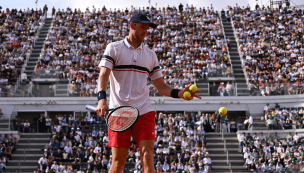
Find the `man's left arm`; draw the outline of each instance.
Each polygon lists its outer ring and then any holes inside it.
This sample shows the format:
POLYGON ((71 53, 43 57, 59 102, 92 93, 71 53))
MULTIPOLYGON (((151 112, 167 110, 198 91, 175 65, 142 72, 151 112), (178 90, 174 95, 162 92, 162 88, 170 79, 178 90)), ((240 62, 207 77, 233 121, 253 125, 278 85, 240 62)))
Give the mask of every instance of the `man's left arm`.
MULTIPOLYGON (((154 80, 152 80, 154 85, 160 94, 163 95, 170 97, 172 97, 171 93, 173 89, 172 87, 166 84, 165 83, 162 77, 161 77, 159 78, 158 78, 154 80)), ((189 87, 192 85, 190 83, 187 87, 182 90, 181 89, 178 93, 178 98, 183 98, 184 100, 188 100, 188 101, 193 99, 193 97, 197 97, 197 98, 201 99, 201 97, 197 95, 196 94, 196 93, 200 93, 201 91, 192 92, 192 97, 186 98, 183 97, 183 93, 187 91, 189 91, 189 87)))

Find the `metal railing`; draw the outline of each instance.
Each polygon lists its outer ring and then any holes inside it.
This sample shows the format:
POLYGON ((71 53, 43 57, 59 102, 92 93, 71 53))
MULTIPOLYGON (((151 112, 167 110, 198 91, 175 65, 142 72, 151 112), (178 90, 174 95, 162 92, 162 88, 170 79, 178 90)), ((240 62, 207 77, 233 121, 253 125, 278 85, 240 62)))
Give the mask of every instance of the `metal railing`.
POLYGON ((235 83, 234 87, 235 85, 235 91, 234 89, 235 93, 234 91, 235 96, 237 96, 237 83, 235 83))
MULTIPOLYGON (((29 152, 30 151, 31 141, 31 136, 32 136, 32 140, 34 141, 35 140, 34 129, 29 129, 31 130, 30 134, 31 133, 33 134, 31 135, 29 135, 28 140, 28 147, 27 151, 29 152)), ((18 160, 18 164, 16 172, 19 172, 20 173, 20 169, 22 160, 21 157, 22 159, 22 155, 20 155, 20 159, 18 160)), ((26 149, 26 145, 23 149, 23 162, 25 166, 26 155, 25 157, 26 149)))
MULTIPOLYGON (((284 85, 281 90, 276 90, 273 92, 269 92, 269 95, 264 88, 263 94, 264 92, 266 96, 275 96, 296 95, 303 95, 304 93, 304 88, 302 85, 298 86, 294 85, 295 82, 291 82, 289 86, 284 85), (293 89, 289 90, 291 86, 292 88, 293 89)), ((257 86, 257 88, 254 93, 250 93, 250 88, 248 88, 247 84, 243 83, 241 84, 245 86, 241 86, 239 83, 235 83, 231 83, 232 87, 232 91, 231 96, 243 96, 239 93, 244 93, 251 94, 251 96, 259 97, 262 96, 261 87, 257 86)), ((49 96, 46 97, 79 97, 79 92, 77 95, 69 96, 68 92, 70 87, 69 87, 71 82, 72 81, 68 80, 69 83, 65 84, 56 84, 55 87, 54 96, 47 95, 49 96), (63 87, 61 88, 66 91, 66 95, 60 94, 57 91, 59 87, 63 87)), ((19 84, 16 84, 13 88, 9 90, 3 89, 1 97, 20 97, 20 95, 16 96, 16 88, 18 88, 19 84), (13 96, 11 96, 8 94, 15 92, 13 96)), ((205 83, 205 86, 207 90, 206 92, 209 96, 213 93, 210 89, 210 83, 205 83)), ((218 83, 215 90, 215 96, 220 96, 218 88, 218 83)), ((225 89, 224 92, 223 90, 224 94, 222 97, 229 97, 228 93, 225 89)), ((28 90, 27 86, 25 89, 25 93, 24 97, 27 97, 27 88, 28 90)), ((5 88, 7 86, 5 85, 0 85, 1 88, 5 88)), ((48 88, 43 92, 49 92, 48 88)), ((51 81, 51 80, 48 82, 58 82, 58 80, 56 81, 51 81)), ((96 94, 94 92, 92 96, 93 98, 96 94)), ((34 92, 31 97, 35 97, 34 92)), ((161 96, 163 95, 155 95, 157 96, 161 96)), ((83 96, 86 97, 91 97, 89 96, 83 96)), ((152 95, 149 96, 153 97, 152 95)))
MULTIPOLYGON (((227 142, 225 138, 224 137, 224 133, 222 129, 221 130, 222 136, 222 141, 224 142, 224 146, 223 149, 225 153, 226 151, 226 163, 228 164, 230 172, 231 170, 232 172, 231 162, 229 162, 229 151, 227 147, 227 142)), ((222 124, 221 123, 220 128, 221 128, 222 128, 222 124)))
POLYGON ((230 64, 230 72, 231 73, 227 74, 228 68, 227 66, 224 70, 222 69, 224 68, 220 69, 215 69, 215 71, 214 72, 210 71, 208 71, 207 79, 208 78, 213 77, 224 78, 224 79, 228 77, 234 77, 235 75, 233 71, 233 66, 234 65, 230 64), (226 71, 226 74, 223 74, 223 71, 225 71, 226 71))
POLYGON ((226 145, 226 139, 224 139, 224 152, 228 151, 227 150, 226 145))
MULTIPOLYGON (((261 89, 258 85, 256 90, 255 88, 255 93, 252 93, 252 96, 258 96, 256 97, 263 96, 262 92, 264 89, 263 94, 264 92, 265 96, 276 96, 291 95, 300 95, 304 94, 304 87, 301 85, 297 86, 293 84, 295 84, 295 82, 290 82, 290 86, 292 87, 292 91, 288 91, 289 87, 284 84, 284 86, 278 91, 276 90, 272 92, 270 90, 269 95, 268 95, 265 88, 263 89, 262 90, 261 89)), ((238 89, 242 88, 237 84, 239 83, 235 83, 235 89, 234 87, 235 92, 235 96, 238 96, 238 89)), ((249 91, 250 87, 249 89, 247 85, 245 89, 245 86, 242 91, 247 92, 250 94, 249 91)), ((270 85, 275 83, 272 83, 268 85, 270 85)))
MULTIPOLYGON (((227 164, 229 164, 229 151, 227 149, 226 152, 227 164)), ((230 167, 229 169, 231 169, 230 167)), ((231 165, 230 166, 231 168, 231 165)))
POLYGON ((10 132, 11 128, 11 116, 9 116, 8 129, 10 132))
POLYGON ((220 131, 222 134, 222 141, 224 141, 224 135, 222 125, 222 123, 220 123, 220 131))

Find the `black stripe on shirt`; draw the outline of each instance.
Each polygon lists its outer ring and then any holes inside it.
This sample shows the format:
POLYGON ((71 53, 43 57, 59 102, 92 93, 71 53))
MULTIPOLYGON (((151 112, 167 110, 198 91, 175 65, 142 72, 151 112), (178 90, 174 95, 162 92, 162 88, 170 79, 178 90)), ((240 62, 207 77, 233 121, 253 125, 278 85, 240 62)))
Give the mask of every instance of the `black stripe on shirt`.
POLYGON ((135 65, 118 65, 113 67, 115 68, 113 69, 133 69, 143 71, 148 73, 148 74, 152 73, 145 67, 143 67, 135 65))
POLYGON ((105 58, 113 62, 114 66, 115 64, 115 62, 113 58, 107 55, 103 55, 102 59, 103 58, 105 58))
POLYGON ((160 69, 160 67, 158 66, 156 66, 156 68, 155 66, 151 72, 152 75, 156 70, 160 69))

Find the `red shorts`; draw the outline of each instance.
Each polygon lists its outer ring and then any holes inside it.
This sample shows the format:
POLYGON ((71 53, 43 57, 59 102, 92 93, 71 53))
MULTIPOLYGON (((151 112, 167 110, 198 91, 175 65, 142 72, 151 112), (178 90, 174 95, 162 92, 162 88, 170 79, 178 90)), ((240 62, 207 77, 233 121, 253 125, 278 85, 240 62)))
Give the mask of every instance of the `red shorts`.
POLYGON ((109 140, 108 145, 110 147, 117 147, 130 148, 131 140, 131 135, 132 135, 137 144, 137 148, 139 143, 139 142, 143 140, 156 139, 155 134, 155 117, 156 111, 152 111, 140 116, 139 117, 137 121, 133 126, 132 128, 126 131, 122 132, 115 132, 111 130, 108 127, 108 136, 109 140))

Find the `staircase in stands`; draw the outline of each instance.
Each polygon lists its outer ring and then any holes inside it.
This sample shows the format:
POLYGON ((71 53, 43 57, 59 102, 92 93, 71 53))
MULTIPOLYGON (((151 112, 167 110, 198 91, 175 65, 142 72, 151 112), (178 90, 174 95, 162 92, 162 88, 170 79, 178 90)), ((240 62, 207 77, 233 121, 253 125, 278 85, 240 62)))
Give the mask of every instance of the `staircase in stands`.
POLYGON ((43 149, 45 146, 49 141, 51 133, 19 133, 20 137, 18 145, 17 144, 16 149, 11 156, 11 159, 7 161, 7 165, 5 169, 4 168, 4 173, 12 172, 25 173, 32 173, 37 168, 39 159, 42 155, 43 153, 43 149))
POLYGON ((33 76, 32 77, 34 70, 37 63, 38 60, 39 62, 39 57, 44 45, 46 38, 48 34, 48 32, 51 26, 53 18, 47 18, 46 17, 45 22, 44 26, 41 29, 39 33, 39 36, 35 43, 35 45, 32 49, 32 53, 30 55, 29 59, 25 68, 25 73, 27 74, 27 78, 32 80, 33 76))
POLYGON ((54 96, 57 97, 68 97, 69 95, 69 80, 67 79, 62 79, 58 81, 57 80, 56 84, 54 96))
POLYGON ((211 133, 206 133, 206 147, 208 151, 210 159, 211 159, 212 163, 212 172, 214 173, 219 172, 223 173, 224 172, 246 172, 246 168, 244 166, 243 154, 238 152, 239 148, 239 144, 236 133, 224 133, 222 139, 222 133, 218 133, 210 132, 211 133), (228 156, 228 165, 227 162, 227 154, 228 156), (226 143, 226 148, 225 146, 226 143))
MULTIPOLYGON (((51 27, 53 18, 46 18, 45 21, 45 23, 39 32, 39 36, 35 42, 35 44, 33 48, 32 47, 32 51, 25 67, 24 73, 25 72, 27 75, 27 79, 31 79, 35 78, 34 74, 34 70, 36 65, 39 60, 40 52, 41 54, 43 47, 44 49, 44 44, 48 34, 50 27, 51 27)), ((19 85, 16 91, 15 96, 18 97, 20 96, 20 85, 19 85)))
MULTIPOLYGON (((13 130, 13 120, 11 120, 7 117, 1 117, 0 120, 0 131, 8 131, 13 130)), ((2 135, 4 135, 3 133, 2 135)))
POLYGON ((263 115, 263 113, 258 113, 256 114, 251 114, 251 115, 253 118, 253 130, 266 130, 268 129, 266 125, 265 120, 262 120, 261 118, 263 115))
POLYGON ((202 79, 203 78, 198 78, 200 79, 197 79, 196 83, 197 89, 201 91, 202 92, 197 94, 200 96, 208 96, 210 95, 209 91, 209 87, 208 82, 206 78, 202 79))
POLYGON ((229 50, 229 55, 231 60, 232 68, 233 66, 233 71, 235 78, 235 83, 237 83, 237 96, 249 96, 248 86, 246 80, 243 69, 242 68, 242 64, 240 56, 239 56, 237 44, 231 22, 228 22, 226 19, 222 18, 222 21, 226 37, 227 40, 229 36, 229 38, 231 42, 231 46, 229 50))

